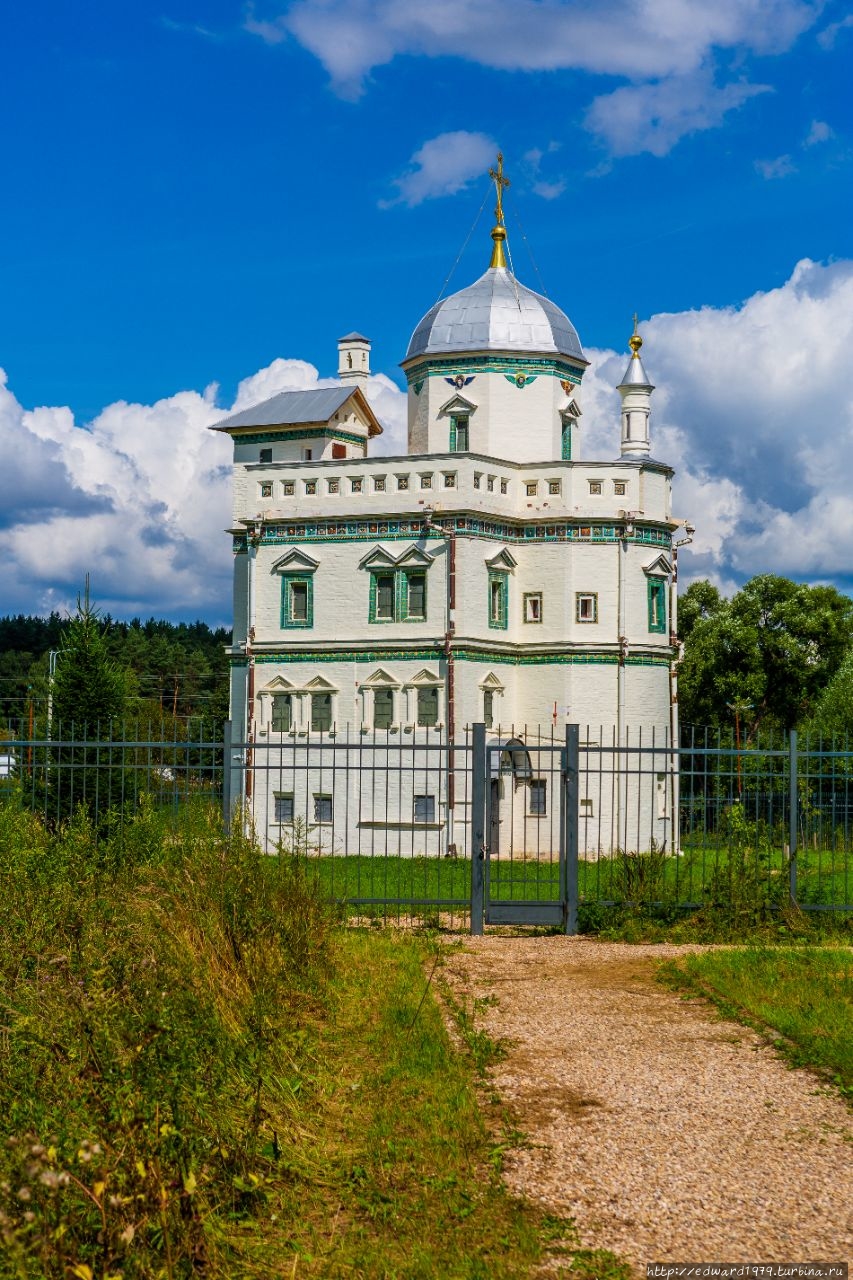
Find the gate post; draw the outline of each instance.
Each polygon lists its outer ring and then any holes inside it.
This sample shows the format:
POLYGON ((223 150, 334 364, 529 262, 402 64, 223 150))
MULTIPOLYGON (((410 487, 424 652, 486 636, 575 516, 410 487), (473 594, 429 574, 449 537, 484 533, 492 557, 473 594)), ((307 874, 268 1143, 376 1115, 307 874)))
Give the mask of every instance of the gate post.
POLYGON ((797 906, 797 859, 798 837, 798 765, 797 732, 794 728, 789 731, 789 892, 791 904, 797 906))
POLYGON ((471 881, 470 932, 473 937, 483 935, 485 905, 484 896, 485 828, 487 758, 484 723, 474 723, 472 727, 471 786, 471 881))
POLYGON ((578 866, 579 844, 579 725, 570 723, 566 728, 566 738, 563 765, 563 839, 564 855, 561 868, 561 894, 565 907, 565 931, 567 935, 575 935, 578 931, 578 866))

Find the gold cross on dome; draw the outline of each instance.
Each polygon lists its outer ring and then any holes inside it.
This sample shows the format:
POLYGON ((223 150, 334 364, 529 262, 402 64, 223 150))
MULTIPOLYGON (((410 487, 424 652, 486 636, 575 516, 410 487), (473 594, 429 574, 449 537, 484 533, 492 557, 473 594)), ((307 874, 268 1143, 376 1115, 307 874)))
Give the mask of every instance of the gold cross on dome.
POLYGON ((495 184, 497 196, 497 203, 495 209, 496 222, 502 225, 504 221, 502 202, 503 189, 511 185, 510 180, 503 175, 503 157, 502 152, 498 152, 497 159, 497 169, 490 167, 489 171, 489 175, 493 180, 495 184))

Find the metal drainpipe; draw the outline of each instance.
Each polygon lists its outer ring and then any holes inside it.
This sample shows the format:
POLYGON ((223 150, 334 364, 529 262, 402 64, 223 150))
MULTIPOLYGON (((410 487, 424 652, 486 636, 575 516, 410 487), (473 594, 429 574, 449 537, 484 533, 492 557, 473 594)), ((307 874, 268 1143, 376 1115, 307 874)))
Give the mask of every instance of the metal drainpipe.
POLYGON ((673 571, 670 582, 669 599, 670 641, 673 651, 670 663, 670 733, 672 757, 670 775, 671 779, 670 840, 671 853, 680 857, 679 804, 680 792, 679 718, 678 703, 677 664, 680 659, 680 648, 678 640, 678 550, 680 546, 689 545, 693 539, 693 526, 685 525, 685 538, 679 542, 673 542, 673 571))
POLYGON ((447 531, 439 525, 434 524, 432 510, 426 510, 424 535, 432 530, 447 542, 446 596, 446 626, 444 640, 444 652, 447 676, 447 761, 446 780, 447 812, 446 827, 448 853, 454 846, 455 775, 453 770, 455 738, 455 672, 452 642, 455 630, 456 546, 455 527, 447 531))
POLYGON ((246 734, 246 763, 244 785, 246 799, 251 800, 253 789, 252 760, 251 742, 254 738, 254 715, 255 667, 252 649, 255 631, 254 623, 255 605, 255 566, 257 546, 261 530, 251 525, 248 531, 248 553, 249 557, 247 599, 247 626, 245 648, 247 659, 246 704, 245 714, 246 734))
POLYGON ((626 524, 617 545, 618 565, 618 597, 617 620, 618 665, 617 670, 617 739, 618 759, 616 798, 617 803, 616 826, 618 844, 621 839, 623 802, 623 762, 622 751, 624 735, 625 695, 625 660, 627 645, 625 630, 625 561, 628 545, 628 525, 626 524))
POLYGON ((445 654, 447 677, 447 712, 448 734, 447 783, 447 851, 450 852, 455 843, 454 823, 455 819, 455 774, 454 770, 455 724, 455 672, 452 642, 455 629, 456 559, 456 533, 454 527, 446 537, 448 549, 447 588, 447 608, 445 642, 445 654))

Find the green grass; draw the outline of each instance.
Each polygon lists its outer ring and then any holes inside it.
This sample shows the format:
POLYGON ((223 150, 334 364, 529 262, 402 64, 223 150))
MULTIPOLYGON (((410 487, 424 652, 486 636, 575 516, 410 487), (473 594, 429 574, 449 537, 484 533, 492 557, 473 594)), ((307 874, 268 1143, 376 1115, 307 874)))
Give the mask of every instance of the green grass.
POLYGON ((853 1099, 853 952, 846 948, 791 948, 775 947, 725 950, 690 956, 661 967, 661 979, 711 999, 725 1015, 760 1029, 771 1027, 783 1037, 775 1045, 792 1065, 814 1068, 825 1074, 853 1099))
POLYGON ((224 839, 214 809, 190 806, 176 823, 146 803, 127 824, 104 824, 100 839, 81 814, 56 833, 13 804, 0 805, 0 1107, 9 1141, 0 1146, 0 1278, 6 1280, 127 1280, 293 1276, 388 1278, 523 1277, 547 1254, 572 1263, 572 1275, 626 1280, 618 1258, 578 1250, 572 1225, 510 1197, 499 1177, 501 1154, 515 1137, 499 1105, 484 1119, 476 1084, 498 1051, 477 1025, 478 1009, 455 1011, 464 1050, 452 1047, 435 995, 442 953, 428 936, 340 928, 306 860, 268 859, 237 830, 224 839))

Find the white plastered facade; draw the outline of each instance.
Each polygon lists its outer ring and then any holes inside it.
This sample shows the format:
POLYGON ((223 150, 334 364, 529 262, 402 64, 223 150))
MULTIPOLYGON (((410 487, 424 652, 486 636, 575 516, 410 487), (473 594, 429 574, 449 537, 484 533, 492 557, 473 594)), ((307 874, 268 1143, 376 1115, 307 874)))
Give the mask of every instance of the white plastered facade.
MULTIPOLYGON (((633 363, 619 391, 631 412, 644 416, 643 440, 625 438, 625 419, 614 402, 612 461, 577 458, 585 360, 574 351, 470 349, 410 352, 403 364, 408 383, 409 450, 399 457, 371 456, 370 441, 378 428, 360 391, 326 422, 247 425, 229 429, 234 439, 234 623, 231 713, 236 735, 269 751, 278 742, 391 744, 463 742, 472 723, 486 720, 488 741, 561 739, 569 722, 581 725, 581 741, 601 745, 656 742, 663 762, 675 728, 672 551, 671 468, 650 458, 648 416, 652 387, 633 363), (287 701, 286 725, 274 712, 287 701)), ((634 798, 603 782, 591 754, 582 781, 581 851, 589 857, 627 846, 670 845, 671 804, 644 800, 635 840, 622 821, 634 798)), ((464 837, 467 819, 461 785, 449 814, 446 782, 439 781, 430 810, 414 814, 416 785, 402 789, 383 823, 411 832, 410 852, 439 854, 464 837)), ((353 821, 374 829, 384 826, 373 796, 367 804, 350 790, 334 799, 334 822, 320 825, 317 847, 343 848, 353 821)), ((275 781, 266 776, 254 784, 255 806, 275 843, 275 781)), ((307 801, 318 783, 306 774, 299 782, 307 801)))

